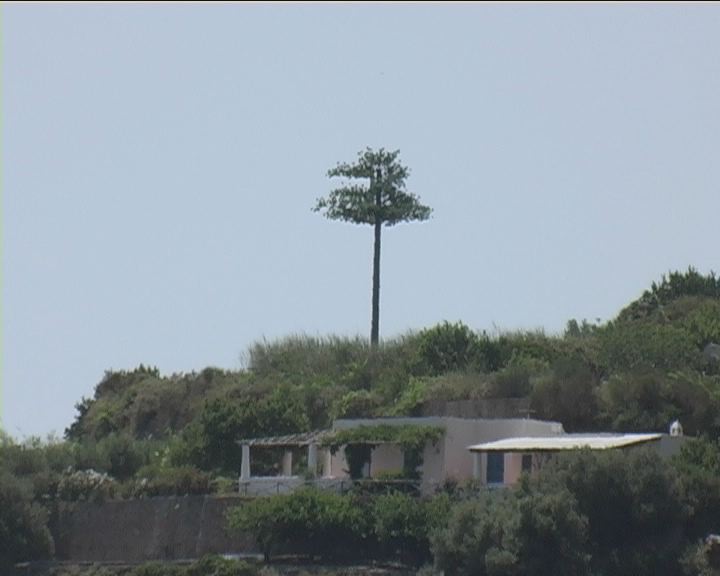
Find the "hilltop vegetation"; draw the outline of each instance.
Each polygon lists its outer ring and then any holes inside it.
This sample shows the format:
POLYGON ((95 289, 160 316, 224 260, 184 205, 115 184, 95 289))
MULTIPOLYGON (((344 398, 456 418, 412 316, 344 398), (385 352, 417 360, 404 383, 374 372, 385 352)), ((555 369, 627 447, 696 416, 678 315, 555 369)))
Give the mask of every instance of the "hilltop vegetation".
POLYGON ((688 434, 716 434, 720 429, 720 361, 704 351, 713 343, 720 343, 720 279, 691 270, 667 275, 605 325, 569 320, 565 333, 554 337, 541 332, 477 333, 461 322, 441 324, 382 342, 376 349, 360 338, 291 336, 272 342, 255 342, 246 353, 246 369, 232 372, 209 367, 199 373, 161 376, 156 369, 142 366, 132 371, 108 372, 96 388, 94 397, 78 403, 78 417, 66 432, 68 440, 97 443, 113 436, 126 436, 136 440, 163 440, 172 443, 174 460, 206 470, 236 470, 234 462, 225 462, 215 448, 236 438, 288 433, 327 427, 334 418, 418 414, 425 401, 520 397, 529 397, 534 417, 560 420, 568 430, 665 431, 670 421, 679 418, 688 434))

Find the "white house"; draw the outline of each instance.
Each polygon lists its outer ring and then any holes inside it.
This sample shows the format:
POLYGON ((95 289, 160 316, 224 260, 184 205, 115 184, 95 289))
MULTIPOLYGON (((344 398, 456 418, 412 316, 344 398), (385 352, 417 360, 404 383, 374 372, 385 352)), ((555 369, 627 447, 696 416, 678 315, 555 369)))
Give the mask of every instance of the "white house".
POLYGON ((351 483, 346 446, 334 446, 332 438, 345 431, 367 427, 362 443, 368 446, 369 458, 362 470, 362 477, 377 478, 390 473, 400 473, 403 469, 405 455, 399 442, 395 440, 373 439, 372 429, 384 427, 432 427, 438 429, 438 440, 425 443, 417 473, 424 492, 448 480, 464 481, 481 475, 483 458, 478 459, 468 448, 472 445, 487 443, 508 438, 556 437, 564 434, 561 423, 528 419, 470 419, 451 417, 410 417, 406 418, 337 419, 330 430, 278 437, 249 439, 237 441, 242 447, 242 463, 239 484, 240 493, 257 495, 280 493, 290 491, 312 478, 315 485, 339 489, 351 483), (283 449, 281 472, 275 476, 252 476, 251 451, 264 448, 283 449), (303 463, 299 468, 293 461, 293 455, 303 463))

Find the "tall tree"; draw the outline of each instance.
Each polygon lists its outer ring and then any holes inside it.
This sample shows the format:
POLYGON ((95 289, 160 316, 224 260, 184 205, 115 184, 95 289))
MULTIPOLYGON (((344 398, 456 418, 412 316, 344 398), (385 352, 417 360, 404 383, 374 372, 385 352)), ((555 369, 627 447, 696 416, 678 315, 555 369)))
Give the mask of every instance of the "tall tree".
POLYGON ((390 226, 403 222, 427 220, 432 212, 431 208, 420 203, 419 198, 405 190, 405 181, 410 171, 398 161, 399 150, 389 152, 382 149, 375 151, 368 148, 358 154, 358 160, 354 163, 340 163, 328 171, 328 177, 338 177, 348 179, 326 197, 318 199, 314 211, 323 212, 326 218, 360 224, 368 224, 374 227, 373 279, 372 292, 371 346, 376 346, 379 341, 379 306, 381 229, 383 225, 390 226), (349 180, 368 180, 368 183, 353 183, 349 180))

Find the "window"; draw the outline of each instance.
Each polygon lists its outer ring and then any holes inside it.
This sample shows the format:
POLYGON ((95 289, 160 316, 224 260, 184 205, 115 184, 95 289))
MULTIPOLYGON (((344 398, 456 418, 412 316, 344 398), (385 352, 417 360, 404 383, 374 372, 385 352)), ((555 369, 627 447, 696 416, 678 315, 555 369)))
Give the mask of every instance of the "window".
POLYGON ((500 452, 488 452, 487 457, 487 463, 486 480, 487 484, 502 484, 504 481, 504 453, 500 452))

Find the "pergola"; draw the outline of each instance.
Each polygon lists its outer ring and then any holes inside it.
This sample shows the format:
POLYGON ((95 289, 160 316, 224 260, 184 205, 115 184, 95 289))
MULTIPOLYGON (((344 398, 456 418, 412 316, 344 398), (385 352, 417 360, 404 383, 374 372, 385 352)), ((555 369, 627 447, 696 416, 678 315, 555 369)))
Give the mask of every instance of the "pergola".
MULTIPOLYGON (((324 439, 332 435, 332 431, 328 430, 316 431, 279 436, 245 439, 236 442, 242 447, 240 481, 248 481, 251 477, 251 447, 276 448, 285 448, 282 463, 282 475, 288 477, 292 476, 292 448, 298 448, 307 447, 308 453, 307 462, 308 472, 313 475, 317 474, 318 447, 322 445, 324 439)), ((330 461, 331 455, 330 450, 326 450, 325 457, 326 457, 325 474, 330 476, 330 461)))

